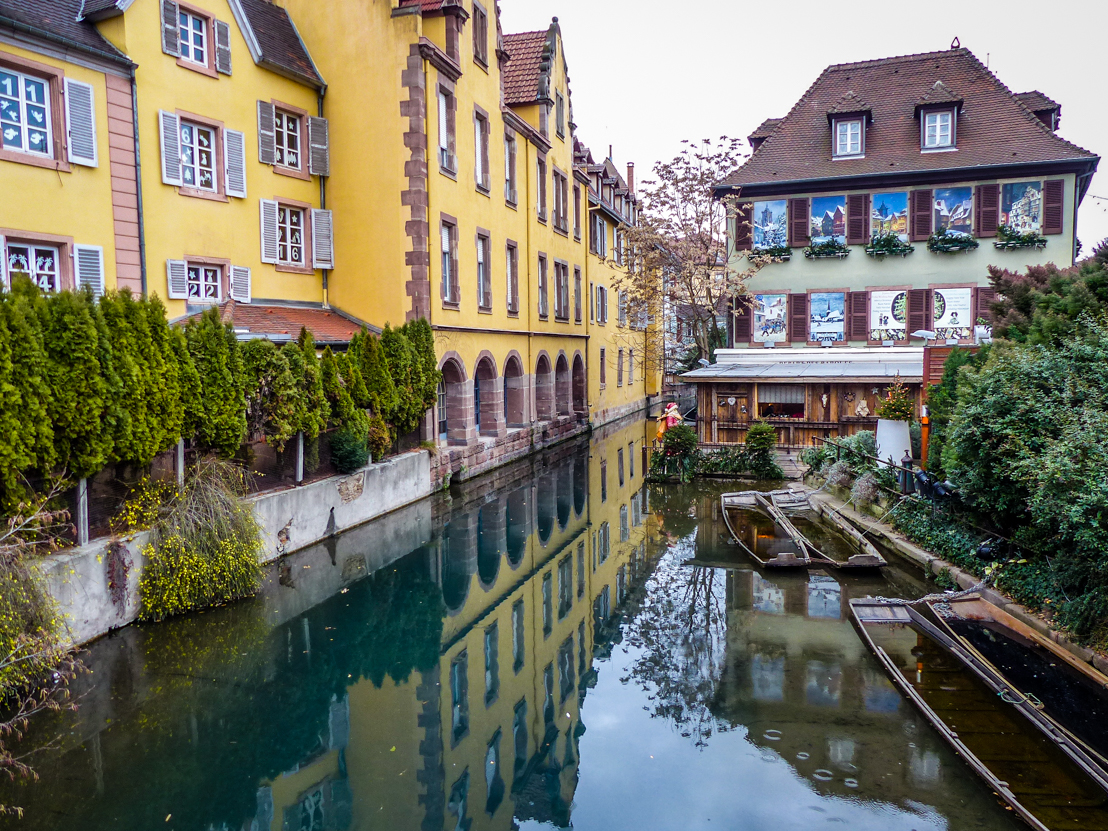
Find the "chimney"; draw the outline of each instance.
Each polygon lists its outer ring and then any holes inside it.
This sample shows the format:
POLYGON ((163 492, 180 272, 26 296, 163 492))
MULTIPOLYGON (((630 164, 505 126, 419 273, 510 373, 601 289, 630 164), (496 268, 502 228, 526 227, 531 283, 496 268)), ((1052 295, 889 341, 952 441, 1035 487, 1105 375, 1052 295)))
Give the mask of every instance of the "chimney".
POLYGON ((634 195, 635 190, 634 169, 635 167, 634 162, 627 162, 627 174, 626 178, 628 190, 634 195))

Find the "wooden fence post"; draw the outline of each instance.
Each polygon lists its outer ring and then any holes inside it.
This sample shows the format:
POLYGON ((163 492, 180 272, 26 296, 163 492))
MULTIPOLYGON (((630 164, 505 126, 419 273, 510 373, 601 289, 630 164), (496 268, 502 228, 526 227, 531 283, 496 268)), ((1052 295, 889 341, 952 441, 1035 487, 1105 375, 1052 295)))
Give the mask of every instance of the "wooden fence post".
POLYGON ((88 503, 87 478, 82 478, 78 481, 77 488, 77 513, 76 520, 77 540, 78 546, 84 546, 88 544, 89 540, 88 503))
POLYGON ((295 481, 297 485, 302 484, 304 479, 304 435, 301 430, 297 435, 297 451, 296 464, 295 481))
POLYGON ((178 440, 176 451, 176 476, 178 488, 183 488, 184 484, 185 464, 185 449, 184 438, 178 440))

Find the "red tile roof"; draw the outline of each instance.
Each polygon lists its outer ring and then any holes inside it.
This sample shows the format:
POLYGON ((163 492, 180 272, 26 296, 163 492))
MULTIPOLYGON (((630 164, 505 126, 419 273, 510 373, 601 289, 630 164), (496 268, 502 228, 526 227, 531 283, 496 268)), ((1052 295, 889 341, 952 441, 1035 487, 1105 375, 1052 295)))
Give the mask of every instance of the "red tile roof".
POLYGON ((323 83, 307 50, 286 10, 267 0, 240 0, 241 7, 262 53, 260 62, 276 69, 283 74, 289 74, 318 88, 322 87, 323 83))
POLYGON ((510 106, 528 104, 540 99, 540 80, 543 73, 543 57, 549 35, 549 30, 504 35, 503 45, 510 58, 503 71, 504 103, 510 106))
POLYGON ((29 28, 43 39, 63 42, 121 65, 131 66, 132 62, 121 53, 103 37, 91 22, 81 22, 82 0, 0 0, 0 24, 7 23, 29 28))
MULTIPOLYGON (((238 303, 234 301, 227 301, 219 306, 221 319, 226 323, 230 323, 240 336, 264 337, 277 341, 285 341, 297 338, 302 327, 311 332, 317 344, 346 344, 361 329, 363 324, 333 309, 238 303)), ((188 317, 199 316, 198 312, 188 317)))
POLYGON ((967 49, 958 48, 947 51, 828 66, 744 165, 721 184, 726 185, 758 185, 881 174, 911 173, 1055 161, 1082 161, 1094 168, 1100 157, 1065 140, 1050 130, 967 49), (865 158, 832 160, 831 137, 827 122, 827 112, 849 92, 872 105, 873 123, 867 128, 865 158), (957 153, 920 153, 920 126, 914 110, 921 98, 936 100, 941 96, 965 99, 957 133, 957 153))
POLYGON ((401 8, 419 7, 423 11, 440 11, 444 3, 444 0, 401 0, 400 5, 401 8))
POLYGON ((1016 93, 1015 97, 1023 103, 1027 108, 1033 112, 1037 112, 1054 109, 1060 109, 1060 105, 1056 102, 1044 94, 1036 90, 1022 93, 1016 93))

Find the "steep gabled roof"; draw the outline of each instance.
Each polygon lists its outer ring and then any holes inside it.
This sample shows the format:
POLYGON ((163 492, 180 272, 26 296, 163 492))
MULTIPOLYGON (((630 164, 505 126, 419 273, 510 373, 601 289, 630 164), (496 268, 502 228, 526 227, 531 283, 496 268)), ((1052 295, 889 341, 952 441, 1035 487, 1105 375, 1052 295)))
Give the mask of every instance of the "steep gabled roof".
POLYGON ((951 50, 829 66, 818 78, 746 162, 720 186, 760 185, 887 174, 952 171, 969 168, 1072 161, 1094 170, 1100 157, 1059 137, 1049 129, 967 49, 957 48, 951 50), (831 137, 826 113, 850 91, 872 106, 872 124, 867 128, 865 157, 832 160, 831 137), (918 103, 938 103, 941 99, 947 102, 963 101, 957 134, 957 152, 923 153, 920 148, 920 124, 915 112, 918 103))
POLYGON ((759 139, 764 139, 769 137, 783 120, 782 118, 767 118, 748 136, 748 140, 753 141, 759 139))
POLYGON ((132 62, 104 38, 93 24, 82 18, 82 0, 0 0, 0 26, 10 26, 42 39, 68 45, 117 64, 131 66, 132 62))
POLYGON ((544 66, 544 56, 548 57, 549 48, 548 43, 552 34, 550 30, 544 30, 504 35, 503 40, 504 51, 509 55, 509 60, 503 71, 504 103, 509 106, 514 106, 530 104, 545 98, 545 90, 541 89, 544 71, 548 71, 548 66, 544 66))
POLYGON ((1037 90, 1027 92, 1017 93, 1014 96, 1031 111, 1036 112, 1060 109, 1060 104, 1037 90))
POLYGON ((317 88, 322 88, 325 84, 287 11, 268 0, 231 0, 230 4, 255 63, 287 77, 317 88))

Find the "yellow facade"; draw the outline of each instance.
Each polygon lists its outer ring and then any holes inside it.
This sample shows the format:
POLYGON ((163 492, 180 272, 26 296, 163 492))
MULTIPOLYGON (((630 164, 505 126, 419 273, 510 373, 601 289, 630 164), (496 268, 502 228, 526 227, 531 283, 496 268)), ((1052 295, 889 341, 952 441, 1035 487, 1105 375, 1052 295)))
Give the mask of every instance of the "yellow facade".
POLYGON ((138 216, 135 198, 133 133, 129 124, 131 95, 130 62, 120 54, 99 56, 65 49, 47 42, 0 33, 0 193, 0 247, 3 251, 0 272, 6 286, 17 272, 27 274, 48 290, 72 288, 83 282, 97 291, 116 287, 116 273, 121 275, 120 284, 140 291, 138 216), (84 158, 74 161, 75 137, 67 127, 72 108, 83 91, 90 120, 84 158), (75 258, 80 250, 88 254, 79 271, 75 258), (39 122, 46 130, 31 130, 39 122))
MULTIPOLYGON (((139 144, 142 149, 142 182, 148 290, 164 298, 172 318, 186 313, 186 307, 226 301, 230 295, 231 266, 250 269, 250 299, 272 299, 321 305, 324 300, 322 271, 310 267, 311 208, 320 208, 320 177, 307 173, 307 118, 318 113, 320 90, 255 63, 246 39, 248 35, 228 0, 197 0, 186 7, 195 18, 229 25, 231 74, 225 74, 163 52, 160 3, 136 1, 125 13, 98 24, 105 37, 137 63, 139 144), (211 129, 215 139, 212 189, 165 184, 162 168, 165 147, 160 113, 178 115, 183 125, 191 123, 211 129), (304 212, 302 265, 263 263, 260 200, 274 200, 304 212), (297 171, 259 162, 259 102, 276 103, 277 109, 298 117, 301 151, 297 171), (167 277, 169 261, 210 265, 219 271, 219 296, 171 300, 167 277), (224 135, 227 130, 242 132, 245 146, 245 197, 231 196, 224 135)), ((206 35, 214 41, 211 27, 206 35)))

